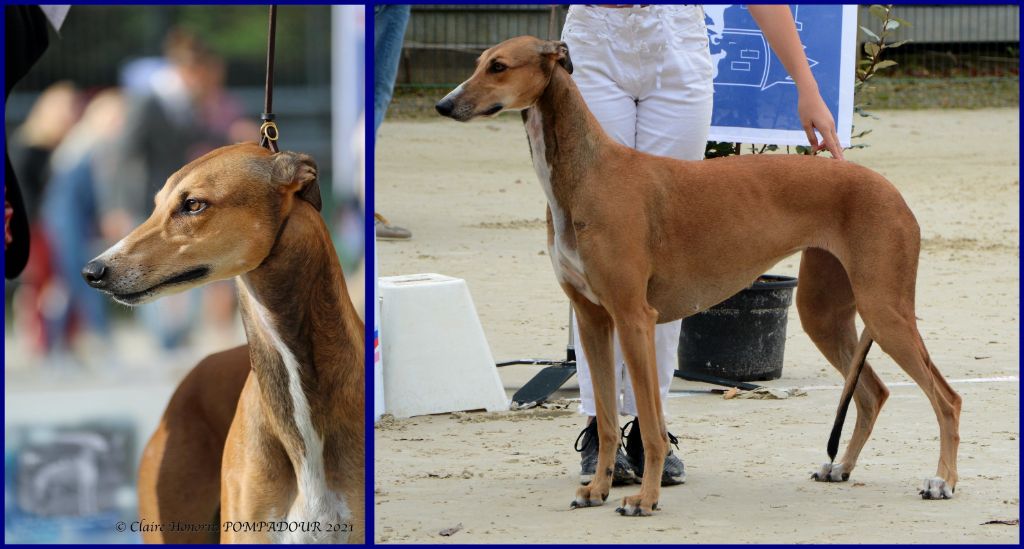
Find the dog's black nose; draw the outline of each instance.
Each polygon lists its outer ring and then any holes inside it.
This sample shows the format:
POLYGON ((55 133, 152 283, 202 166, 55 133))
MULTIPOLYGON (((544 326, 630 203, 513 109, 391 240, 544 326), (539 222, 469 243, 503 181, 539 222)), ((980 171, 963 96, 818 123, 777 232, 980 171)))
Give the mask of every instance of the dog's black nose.
POLYGON ((449 99, 443 99, 435 105, 435 107, 438 113, 444 116, 450 116, 454 109, 454 102, 449 99))
POLYGON ((105 286, 107 282, 106 276, 109 271, 107 265, 102 262, 97 260, 93 260, 84 266, 82 272, 82 276, 89 285, 95 288, 101 288, 105 286))

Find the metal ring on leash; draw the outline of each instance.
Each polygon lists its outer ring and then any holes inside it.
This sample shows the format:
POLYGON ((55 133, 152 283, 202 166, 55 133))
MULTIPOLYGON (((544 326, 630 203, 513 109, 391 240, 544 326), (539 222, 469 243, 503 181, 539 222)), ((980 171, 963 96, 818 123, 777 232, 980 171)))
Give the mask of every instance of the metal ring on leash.
POLYGON ((261 126, 259 131, 262 138, 266 139, 270 141, 277 141, 279 137, 279 131, 277 126, 275 122, 271 121, 265 121, 261 126))

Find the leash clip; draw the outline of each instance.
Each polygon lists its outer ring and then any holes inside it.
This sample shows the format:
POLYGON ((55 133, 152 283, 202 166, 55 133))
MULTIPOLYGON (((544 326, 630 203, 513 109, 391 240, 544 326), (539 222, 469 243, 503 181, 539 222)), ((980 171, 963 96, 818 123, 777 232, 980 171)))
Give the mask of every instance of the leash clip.
POLYGON ((262 138, 271 141, 277 141, 279 137, 279 131, 276 123, 271 120, 267 120, 260 126, 260 134, 262 138))

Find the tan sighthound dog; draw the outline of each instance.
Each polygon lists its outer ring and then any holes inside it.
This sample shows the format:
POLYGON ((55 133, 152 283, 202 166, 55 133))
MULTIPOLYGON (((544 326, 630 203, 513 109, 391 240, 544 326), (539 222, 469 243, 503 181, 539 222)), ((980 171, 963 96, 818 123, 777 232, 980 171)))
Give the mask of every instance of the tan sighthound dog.
POLYGON ((170 177, 157 196, 153 216, 113 247, 89 263, 82 272, 89 284, 130 306, 217 280, 235 277, 248 344, 202 361, 179 386, 141 460, 139 479, 140 515, 144 525, 164 525, 164 531, 144 531, 146 542, 192 542, 218 540, 225 542, 362 542, 364 538, 364 326, 350 300, 336 253, 321 215, 316 165, 309 156, 288 152, 272 153, 253 143, 222 147, 192 162, 170 177), (201 525, 219 525, 212 533, 201 525))
MULTIPOLYGON (((921 493, 926 499, 951 497, 957 481, 956 461, 961 400, 933 364, 916 327, 914 299, 920 239, 918 223, 895 187, 878 174, 849 162, 794 155, 755 155, 687 162, 644 154, 616 143, 604 133, 572 81, 569 51, 564 43, 519 36, 482 53, 472 76, 436 105, 440 113, 460 121, 521 108, 534 165, 548 199, 548 246, 556 275, 576 311, 595 391, 600 451, 594 480, 578 490, 573 507, 600 505, 608 497, 618 437, 612 345, 613 329, 617 332, 635 392, 645 456, 640 494, 623 498, 620 514, 649 515, 657 506, 664 458, 669 448, 657 381, 653 333, 655 324, 693 315, 735 294, 783 258, 802 250, 797 306, 803 327, 831 364, 845 374, 859 349, 854 316, 859 312, 866 326, 865 346, 874 339, 924 390, 938 418, 941 442, 937 476, 926 481, 921 493)), ((867 364, 853 393, 859 414, 846 455, 835 465, 825 464, 814 478, 824 481, 847 481, 889 391, 867 364)))

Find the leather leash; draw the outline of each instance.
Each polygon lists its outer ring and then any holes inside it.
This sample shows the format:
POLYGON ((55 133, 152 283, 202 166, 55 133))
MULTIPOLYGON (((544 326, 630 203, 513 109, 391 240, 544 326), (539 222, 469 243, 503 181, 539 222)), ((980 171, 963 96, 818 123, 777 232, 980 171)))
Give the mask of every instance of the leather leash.
POLYGON ((260 128, 260 145, 275 153, 279 152, 277 141, 279 137, 279 133, 272 110, 274 61, 275 47, 276 25, 277 6, 272 4, 269 8, 269 24, 266 67, 265 98, 264 110, 260 117, 263 122, 260 128))

